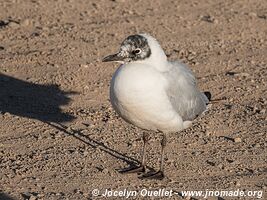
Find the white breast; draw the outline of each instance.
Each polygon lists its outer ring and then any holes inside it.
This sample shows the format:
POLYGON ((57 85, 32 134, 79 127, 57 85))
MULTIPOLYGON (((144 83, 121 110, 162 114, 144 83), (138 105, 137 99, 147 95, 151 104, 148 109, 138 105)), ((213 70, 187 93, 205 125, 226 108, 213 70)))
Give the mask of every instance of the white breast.
POLYGON ((168 83, 164 76, 154 68, 148 65, 142 64, 126 64, 128 65, 123 65, 118 68, 112 78, 110 90, 110 96, 111 102, 114 108, 123 119, 141 128, 151 130, 158 130, 167 132, 180 130, 183 126, 181 117, 174 111, 165 91, 168 83))

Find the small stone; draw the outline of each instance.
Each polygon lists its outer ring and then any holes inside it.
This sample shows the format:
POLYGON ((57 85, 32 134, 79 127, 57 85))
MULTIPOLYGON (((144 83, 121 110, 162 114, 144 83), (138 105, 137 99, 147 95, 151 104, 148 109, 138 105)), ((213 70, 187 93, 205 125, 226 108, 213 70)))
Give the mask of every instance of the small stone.
POLYGON ((202 20, 207 21, 205 22, 213 23, 217 24, 218 22, 219 21, 212 16, 208 15, 206 16, 202 16, 202 20))
POLYGON ((89 65, 87 64, 81 64, 80 66, 84 68, 89 68, 89 65))
POLYGON ((42 194, 37 194, 37 197, 40 198, 44 197, 46 195, 42 194))
POLYGON ((260 110, 261 115, 262 114, 265 114, 266 113, 266 109, 264 109, 260 110))
POLYGON ((30 24, 31 23, 29 19, 26 19, 22 21, 21 24, 23 26, 29 26, 30 24))
POLYGON ((195 156, 198 156, 202 154, 204 152, 196 151, 191 153, 195 156))
POLYGON ((252 60, 250 62, 252 65, 256 64, 256 61, 252 60))
POLYGON ((224 169, 224 166, 221 162, 220 165, 219 163, 217 167, 221 169, 224 169))
POLYGON ((185 199, 187 200, 191 200, 191 196, 186 196, 185 199))
POLYGON ((248 15, 252 17, 257 17, 257 14, 253 12, 248 13, 248 15))
POLYGON ((214 18, 213 23, 218 24, 219 22, 216 18, 215 20, 214 18))
POLYGON ((235 138, 234 137, 234 142, 237 143, 243 142, 241 141, 243 140, 239 137, 235 138))
POLYGON ((205 136, 209 136, 213 134, 213 132, 209 130, 207 130, 206 129, 205 136))
POLYGON ((19 23, 11 21, 11 22, 8 23, 8 26, 12 28, 18 28, 20 26, 19 23))
POLYGON ((9 22, 6 20, 0 20, 0 28, 3 27, 7 26, 9 22))
POLYGON ((32 196, 29 192, 25 192, 21 194, 23 198, 28 199, 32 196))
POLYGON ((259 18, 267 20, 265 19, 267 19, 267 15, 258 15, 259 18))
POLYGON ((239 180, 238 179, 235 183, 236 186, 240 186, 241 185, 239 180))
POLYGON ((87 85, 85 86, 84 87, 85 90, 87 90, 91 88, 87 85))
POLYGON ((112 0, 113 2, 124 3, 126 1, 124 0, 112 0))
POLYGON ((234 74, 234 76, 241 77, 247 77, 251 75, 249 73, 241 72, 242 73, 238 73, 234 74))
POLYGON ((68 127, 67 130, 68 132, 72 132, 74 130, 70 127, 68 127))
POLYGON ((84 194, 83 193, 80 189, 74 189, 74 193, 80 194, 84 194))
POLYGON ((36 197, 32 195, 33 196, 30 196, 29 200, 36 200, 38 198, 36 197))
POLYGON ((259 143, 257 143, 253 145, 253 147, 258 148, 260 148, 261 147, 259 143))
POLYGON ((235 72, 229 71, 225 73, 225 75, 229 76, 233 76, 237 73, 235 72))
POLYGON ((216 164, 216 163, 211 161, 207 161, 208 164, 212 166, 215 166, 216 164))
MULTIPOLYGON (((221 200, 221 198, 219 197, 208 197, 204 200, 221 200)), ((201 198, 201 200, 202 200, 202 199, 201 198)))

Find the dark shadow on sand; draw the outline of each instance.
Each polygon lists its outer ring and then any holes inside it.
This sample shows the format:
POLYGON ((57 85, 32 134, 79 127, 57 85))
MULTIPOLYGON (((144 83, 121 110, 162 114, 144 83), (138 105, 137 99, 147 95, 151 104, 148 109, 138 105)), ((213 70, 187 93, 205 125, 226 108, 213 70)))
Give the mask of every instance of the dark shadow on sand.
POLYGON ((0 200, 14 200, 16 199, 0 191, 0 200))
POLYGON ((5 113, 7 112, 14 115, 35 119, 46 122, 64 122, 73 120, 74 118, 72 115, 62 112, 59 106, 66 105, 70 102, 69 94, 76 94, 73 92, 65 92, 61 90, 58 85, 45 85, 32 83, 17 79, 0 73, 0 112, 5 113))
POLYGON ((98 148, 102 151, 107 153, 116 158, 121 160, 125 162, 131 166, 135 166, 139 163, 138 161, 110 148, 99 141, 94 140, 83 134, 79 131, 75 130, 67 131, 70 130, 66 126, 61 124, 62 122, 66 122, 74 120, 74 116, 63 112, 59 107, 63 105, 67 105, 70 101, 68 95, 77 93, 73 92, 65 92, 61 90, 58 85, 45 85, 33 83, 28 82, 11 77, 0 73, 0 114, 9 113, 13 115, 35 119, 39 120, 73 137, 94 148, 98 148))
MULTIPOLYGON (((137 160, 127 156, 115 150, 110 148, 101 142, 99 141, 97 141, 85 135, 79 130, 70 129, 66 126, 59 123, 49 123, 47 124, 57 129, 58 130, 63 132, 69 135, 94 148, 98 148, 102 151, 109 154, 110 155, 117 159, 121 160, 125 162, 129 165, 129 169, 130 168, 140 165, 140 162, 137 160)), ((122 169, 117 169, 117 171, 120 171, 122 169)), ((126 170, 128 168, 127 166, 126 170)))

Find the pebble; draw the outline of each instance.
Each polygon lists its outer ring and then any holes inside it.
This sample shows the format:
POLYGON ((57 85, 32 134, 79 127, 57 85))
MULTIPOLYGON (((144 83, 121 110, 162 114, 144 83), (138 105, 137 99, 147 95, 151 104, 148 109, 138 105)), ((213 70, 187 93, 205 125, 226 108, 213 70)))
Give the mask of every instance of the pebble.
POLYGON ((74 189, 74 193, 80 194, 84 194, 83 193, 80 189, 74 189))
POLYGON ((225 73, 225 75, 237 77, 246 77, 250 76, 250 74, 245 72, 241 72, 239 73, 237 72, 229 71, 225 73))
POLYGON ((215 20, 215 17, 208 15, 206 16, 202 16, 202 20, 204 20, 204 21, 217 24, 219 22, 216 18, 215 20))
POLYGON ((0 27, 4 27, 8 25, 8 21, 6 20, 0 20, 0 27))
MULTIPOLYGON (((221 200, 221 198, 219 197, 208 197, 204 200, 221 200)), ((202 200, 202 199, 201 198, 201 200, 202 200)))
POLYGON ((30 196, 29 200, 36 200, 38 198, 36 197, 32 195, 33 196, 30 196))
POLYGON ((87 85, 85 86, 84 87, 85 90, 87 90, 91 88, 87 85))
POLYGON ((87 64, 81 64, 80 67, 87 68, 91 67, 87 64))
POLYGON ((216 163, 211 161, 207 161, 208 164, 212 166, 215 166, 216 164, 216 163))
POLYGON ((37 197, 41 198, 45 196, 44 194, 37 194, 37 197))
POLYGON ((235 183, 236 186, 240 186, 241 185, 239 180, 238 179, 235 183))
POLYGON ((257 14, 253 12, 248 13, 248 15, 252 17, 257 17, 257 14))
POLYGON ((242 72, 240 73, 235 73, 234 76, 239 77, 247 77, 251 75, 248 73, 242 72))
POLYGON ((29 19, 26 19, 22 21, 21 24, 23 26, 29 26, 30 24, 31 23, 29 19))
POLYGON ((237 73, 235 72, 229 71, 225 73, 225 75, 229 76, 233 76, 237 73))
POLYGON ((261 115, 262 114, 265 114, 266 113, 266 109, 264 109, 260 110, 261 115))
POLYGON ((198 156, 202 154, 204 152, 198 151, 196 151, 194 152, 191 153, 195 156, 198 156))
POLYGON ((234 142, 237 143, 243 142, 241 141, 243 140, 239 137, 235 138, 234 137, 234 142))
POLYGON ((258 148, 260 148, 261 147, 259 143, 257 143, 253 145, 253 147, 258 148))
POLYGON ((65 195, 61 192, 59 192, 54 195, 58 196, 62 196, 65 195))
POLYGON ((224 169, 224 166, 221 162, 220 165, 219 163, 217 167, 221 169, 224 169))
POLYGON ((25 192, 21 194, 23 198, 28 199, 32 196, 29 192, 25 192))
POLYGON ((126 1, 124 0, 112 0, 113 2, 124 3, 126 1))
POLYGON ((16 28, 20 27, 19 23, 17 23, 12 21, 8 23, 8 26, 12 28, 16 28))
POLYGON ((72 132, 73 131, 72 127, 68 127, 67 130, 68 132, 72 132))
POLYGON ((267 15, 258 15, 259 18, 267 20, 265 19, 267 19, 267 15))
POLYGON ((108 174, 109 170, 108 172, 108 169, 103 169, 102 173, 107 174, 108 174))

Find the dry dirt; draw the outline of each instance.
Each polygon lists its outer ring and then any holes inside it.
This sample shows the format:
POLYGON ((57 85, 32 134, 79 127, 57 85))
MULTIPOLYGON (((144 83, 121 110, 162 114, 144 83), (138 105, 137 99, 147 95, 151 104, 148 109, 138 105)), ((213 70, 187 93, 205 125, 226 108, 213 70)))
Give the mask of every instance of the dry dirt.
MULTIPOLYGON (((153 190, 164 188, 178 192, 185 190, 252 190, 265 192, 266 199, 267 177, 267 127, 266 123, 267 89, 267 0, 172 0, 160 1, 148 0, 144 1, 114 0, 59 0, 55 1, 41 0, 0 0, 0 170, 0 199, 70 199, 103 199, 103 196, 93 197, 91 191, 95 189, 103 190, 139 190, 146 188, 153 190), (122 41, 127 35, 145 31, 156 37, 171 60, 179 59, 188 64, 195 73, 200 88, 211 92, 214 99, 221 98, 226 99, 214 104, 208 112, 196 121, 190 129, 169 136, 166 159, 166 177, 163 181, 153 180, 140 180, 136 174, 127 175, 118 173, 116 169, 126 167, 140 159, 140 153, 142 142, 140 138, 142 131, 126 123, 117 116, 112 109, 109 100, 109 83, 117 64, 101 63, 103 57, 117 50, 122 41)), ((148 166, 156 170, 159 163, 160 137, 151 138, 149 147, 148 166)), ((257 199, 255 198, 219 197, 210 199, 257 199)), ((175 195, 169 199, 182 199, 181 195, 175 195)))

